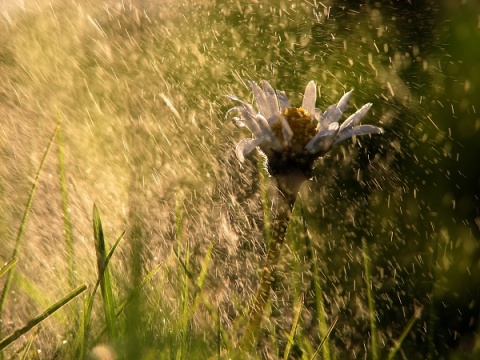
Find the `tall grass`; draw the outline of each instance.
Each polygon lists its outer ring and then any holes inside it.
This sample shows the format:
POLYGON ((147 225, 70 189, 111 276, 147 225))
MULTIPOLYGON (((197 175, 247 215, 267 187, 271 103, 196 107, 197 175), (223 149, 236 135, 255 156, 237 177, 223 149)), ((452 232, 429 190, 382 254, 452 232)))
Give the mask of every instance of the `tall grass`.
MULTIPOLYGON (((205 284, 209 276, 214 245, 212 241, 199 264, 197 271, 192 263, 190 244, 183 240, 184 228, 182 204, 178 196, 175 211, 175 229, 177 269, 176 273, 178 312, 174 327, 176 336, 169 354, 177 359, 186 359, 192 355, 192 341, 199 341, 199 335, 193 325, 194 316, 203 307, 207 309, 212 334, 216 334, 215 341, 200 340, 200 354, 222 358, 228 355, 241 358, 247 353, 255 357, 258 335, 262 330, 262 318, 271 311, 272 303, 267 304, 268 297, 263 300, 263 307, 247 314, 250 318, 245 322, 239 322, 235 332, 245 332, 241 341, 248 339, 248 346, 243 343, 231 346, 238 341, 234 333, 229 334, 225 329, 216 308, 211 304, 205 288, 205 284)), ((98 208, 94 203, 92 220, 93 230, 92 241, 95 245, 97 261, 97 281, 84 299, 83 314, 78 316, 81 320, 77 330, 73 346, 68 350, 63 350, 63 356, 79 358, 85 358, 96 345, 105 342, 118 351, 125 349, 121 344, 130 334, 130 329, 123 324, 122 317, 126 309, 138 299, 146 285, 150 283, 155 275, 164 265, 158 263, 130 293, 120 295, 125 299, 120 303, 115 293, 119 292, 109 268, 114 254, 126 232, 122 232, 109 251, 103 225, 98 208), (98 287, 101 291, 102 303, 103 325, 92 327, 94 304, 98 287)), ((309 273, 312 278, 316 314, 318 318, 320 342, 314 352, 309 335, 302 328, 302 314, 304 310, 304 294, 299 292, 294 296, 293 313, 294 317, 289 331, 274 326, 270 329, 269 346, 273 354, 284 359, 291 358, 293 346, 299 348, 303 354, 309 354, 308 358, 315 359, 322 352, 322 359, 332 359, 328 339, 339 317, 336 317, 328 328, 323 301, 323 295, 320 277, 315 264, 317 260, 307 230, 307 221, 301 201, 299 207, 300 223, 306 250, 305 259, 308 263, 309 273), (281 337, 286 339, 285 345, 281 337)), ((85 284, 72 291, 40 314, 32 318, 22 327, 0 341, 0 352, 44 321, 52 314, 62 308, 88 289, 85 284)), ((363 257, 370 318, 372 359, 379 359, 379 352, 377 337, 375 303, 370 270, 370 259, 365 239, 362 243, 363 257)), ((388 354, 388 359, 393 359, 421 313, 416 312, 388 354)), ((18 261, 18 245, 17 250, 11 260, 0 269, 0 276, 8 274, 18 261)), ((144 352, 144 358, 155 356, 162 358, 162 348, 154 348, 144 352)), ((54 138, 55 132, 48 145, 35 179, 36 183, 41 173, 43 163, 54 138)), ((22 356, 28 358, 34 336, 25 344, 22 356)), ((303 237, 293 236, 287 236, 288 242, 298 241, 303 237)), ((279 252, 275 257, 267 256, 267 261, 279 262, 279 252)), ((32 207, 34 186, 27 205, 27 210, 32 207)), ((59 169, 59 177, 65 177, 65 171, 62 165, 59 169)), ((265 217, 270 219, 269 208, 264 207, 265 217)), ((300 265, 297 276, 302 277, 300 265)), ((252 298, 253 303, 258 302, 258 298, 252 298)), ((273 291, 270 284, 266 291, 273 291)), ((27 216, 24 214, 24 227, 27 216)), ((140 348, 145 344, 139 343, 140 348)))
POLYGON ((62 203, 62 212, 64 224, 65 239, 67 250, 67 256, 69 276, 69 282, 72 287, 75 283, 76 279, 76 270, 73 239, 73 226, 71 221, 68 188, 68 184, 66 176, 65 159, 63 139, 62 126, 60 123, 57 133, 57 142, 58 164, 58 171, 60 179, 60 188, 62 203))
POLYGON ((371 355, 372 360, 377 360, 379 357, 378 332, 377 329, 377 319, 374 294, 373 283, 371 279, 371 262, 366 239, 362 237, 362 250, 364 266, 365 276, 365 283, 367 291, 368 309, 368 314, 370 325, 370 348, 372 356, 371 355))
POLYGON ((2 351, 11 344, 22 336, 24 335, 37 326, 51 315, 63 307, 86 290, 88 287, 84 284, 75 289, 58 301, 45 310, 45 311, 31 319, 23 326, 15 331, 10 335, 6 337, 0 341, 0 351, 2 351))
POLYGON ((93 211, 93 229, 95 242, 95 246, 97 258, 97 266, 101 291, 103 300, 103 307, 107 330, 108 340, 113 343, 118 339, 119 330, 117 326, 117 321, 115 311, 115 302, 113 284, 107 264, 107 253, 105 240, 101 221, 98 209, 94 204, 93 211))
MULTIPOLYGON (((46 159, 59 127, 59 125, 57 125, 47 144, 46 148, 41 159, 30 190, 18 231, 15 242, 15 246, 12 255, 12 259, 18 259, 20 248, 30 212, 41 173, 46 159)), ((2 318, 3 313, 10 290, 10 288, 14 273, 13 267, 9 267, 9 271, 0 297, 0 319, 2 318)), ((0 338, 3 336, 2 329, 3 322, 0 321, 0 338)))

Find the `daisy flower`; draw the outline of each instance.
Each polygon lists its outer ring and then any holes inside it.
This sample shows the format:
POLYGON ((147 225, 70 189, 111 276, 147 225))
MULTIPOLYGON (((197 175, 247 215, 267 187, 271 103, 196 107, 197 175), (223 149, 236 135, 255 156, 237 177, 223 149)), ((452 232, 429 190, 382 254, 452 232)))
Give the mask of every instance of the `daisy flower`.
POLYGON ((351 96, 352 90, 343 95, 337 104, 330 105, 323 113, 315 107, 317 95, 315 81, 310 81, 306 87, 301 107, 292 107, 288 98, 283 91, 275 91, 267 81, 262 81, 260 86, 254 81, 250 82, 257 107, 256 111, 252 105, 232 95, 227 96, 238 104, 227 112, 226 117, 232 116, 238 126, 248 128, 254 137, 241 140, 236 147, 236 154, 241 162, 257 147, 265 157, 268 171, 274 180, 274 190, 269 207, 272 211, 272 235, 268 250, 266 263, 260 284, 248 316, 248 323, 242 344, 255 344, 266 305, 268 301, 285 237, 293 207, 301 184, 311 177, 315 160, 323 156, 335 145, 353 136, 369 134, 379 134, 383 132, 381 128, 370 125, 357 125, 373 104, 367 103, 340 124, 339 121, 351 96))
POLYGON ((310 178, 315 160, 323 156, 335 145, 353 136, 369 134, 379 134, 383 132, 381 128, 371 125, 357 125, 373 104, 367 103, 339 125, 339 122, 353 91, 346 92, 337 103, 328 107, 323 113, 315 107, 316 99, 316 86, 314 81, 310 81, 306 87, 301 107, 292 107, 284 91, 275 91, 267 81, 263 80, 260 87, 256 82, 249 82, 257 105, 257 110, 251 105, 232 95, 227 96, 239 105, 228 111, 226 116, 234 114, 233 119, 239 127, 248 127, 254 138, 243 139, 236 145, 236 154, 240 162, 257 147, 267 158, 267 168, 272 176, 279 177, 298 172, 306 178, 310 178))

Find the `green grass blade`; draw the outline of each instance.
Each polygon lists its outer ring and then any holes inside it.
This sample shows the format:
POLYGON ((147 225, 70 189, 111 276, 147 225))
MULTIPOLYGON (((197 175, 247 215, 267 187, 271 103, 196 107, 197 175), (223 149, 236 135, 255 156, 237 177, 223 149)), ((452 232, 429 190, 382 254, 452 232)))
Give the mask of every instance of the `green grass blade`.
POLYGON ((114 253, 120 242, 124 237, 125 233, 125 231, 124 230, 120 236, 119 236, 110 250, 107 255, 105 259, 105 267, 107 267, 110 261, 110 260, 114 253))
POLYGON ((323 338, 319 346, 311 358, 311 360, 314 360, 317 356, 324 345, 326 344, 329 337, 338 320, 338 316, 336 316, 333 321, 328 330, 326 334, 323 338))
POLYGON ((434 305, 436 301, 436 292, 435 290, 437 274, 437 257, 439 245, 439 237, 438 234, 435 238, 435 242, 434 249, 432 256, 431 271, 432 275, 430 295, 430 302, 428 310, 428 318, 427 327, 428 337, 427 343, 429 344, 428 349, 428 353, 426 357, 427 360, 431 360, 435 358, 435 330, 436 314, 434 305))
POLYGON ((372 360, 378 360, 378 337, 376 324, 375 307, 374 297, 373 290, 373 285, 371 281, 370 266, 370 259, 368 253, 368 249, 366 241, 363 237, 362 239, 362 250, 364 262, 365 275, 365 279, 367 288, 367 293, 369 312, 370 325, 371 335, 371 342, 372 360))
POLYGON ((0 277, 4 275, 6 273, 17 263, 18 259, 15 257, 14 257, 8 261, 1 269, 0 267, 0 277))
MULTIPOLYGON (((300 209, 303 228, 304 240, 306 247, 306 255, 309 263, 312 276, 313 287, 315 303, 315 309, 317 316, 317 320, 319 325, 320 335, 323 339, 328 339, 328 331, 326 314, 323 299, 323 293, 317 263, 317 257, 314 253, 314 249, 308 232, 303 204, 300 196, 300 209)), ((331 359, 329 342, 328 341, 321 347, 324 360, 329 360, 331 359)))
MULTIPOLYGON (((27 201, 15 242, 15 246, 13 251, 12 258, 16 258, 18 254, 21 242, 25 231, 26 225, 33 201, 36 189, 38 185, 40 175, 42 171, 46 159, 54 139, 60 125, 57 125, 54 130, 50 138, 44 153, 42 157, 33 182, 27 201)), ((0 319, 1 319, 10 287, 14 272, 12 268, 8 273, 7 279, 6 279, 0 299, 0 319)), ((0 338, 2 335, 2 324, 0 321, 0 338)))
MULTIPOLYGON (((188 347, 187 340, 188 321, 189 319, 189 290, 190 286, 188 276, 187 274, 183 274, 181 284, 182 288, 180 289, 181 293, 181 312, 179 324, 180 328, 180 345, 179 350, 177 353, 176 359, 182 359, 186 357, 188 347)), ((189 271, 190 263, 190 249, 188 241, 187 242, 185 252, 185 259, 183 263, 186 270, 189 271)))
POLYGON ((288 342, 285 349, 283 359, 286 360, 290 357, 289 356, 291 348, 294 343, 294 339, 300 317, 301 312, 303 307, 304 297, 303 293, 300 298, 297 300, 297 304, 295 306, 296 309, 295 316, 290 332, 287 337, 289 341, 288 342))
POLYGON ((87 346, 87 330, 88 324, 91 314, 91 308, 89 313, 88 305, 91 300, 93 291, 89 294, 87 293, 83 302, 83 316, 80 317, 80 321, 78 325, 78 330, 76 334, 75 338, 73 354, 75 359, 85 359, 85 353, 87 346))
POLYGON ((133 290, 127 299, 123 301, 116 311, 116 315, 119 316, 131 302, 140 292, 144 287, 145 285, 149 283, 159 270, 162 266, 164 264, 159 264, 153 268, 145 277, 141 283, 136 287, 133 290))
MULTIPOLYGON (((197 278, 193 285, 194 285, 193 299, 192 304, 189 308, 185 318, 180 321, 187 322, 191 318, 196 311, 198 307, 202 301, 202 291, 208 269, 210 263, 211 257, 213 250, 213 242, 211 242, 208 250, 206 255, 202 262, 202 267, 200 273, 197 278)), ((186 273, 187 278, 186 281, 190 280, 194 277, 190 274, 186 273)), ((185 270, 185 267, 182 263, 182 266, 185 270)))
POLYGON ((390 351, 387 360, 393 360, 395 356, 400 349, 402 345, 403 342, 417 320, 421 317, 422 307, 417 308, 419 309, 415 309, 415 312, 407 324, 402 333, 397 341, 396 340, 394 346, 390 351))
POLYGON ((36 334, 33 334, 29 339, 25 347, 22 352, 22 354, 20 358, 20 360, 25 360, 29 359, 28 354, 31 348, 32 343, 35 338, 36 334))
MULTIPOLYGON (((211 245, 204 260, 201 273, 196 280, 194 276, 179 256, 179 255, 175 250, 174 252, 177 259, 191 284, 194 286, 196 292, 198 293, 203 285, 202 272, 206 273, 213 249, 213 242, 211 245)), ((216 324, 218 333, 223 342, 224 345, 229 351, 232 347, 228 334, 222 326, 220 320, 218 309, 214 309, 208 302, 204 302, 203 304, 216 324)))
POLYGON ((93 226, 98 270, 100 282, 100 286, 103 300, 103 308, 105 317, 108 336, 110 341, 117 339, 118 331, 116 322, 115 307, 112 282, 107 264, 107 256, 105 240, 101 221, 99 211, 94 203, 93 214, 93 226))
POLYGON ((87 289, 87 286, 84 284, 74 290, 54 304, 42 313, 35 317, 29 321, 22 327, 4 339, 0 341, 0 351, 1 351, 39 324, 55 312, 64 306, 87 289))
POLYGON ((202 267, 199 275, 196 282, 196 288, 200 290, 201 290, 205 281, 206 276, 210 262, 213 250, 213 242, 210 242, 210 244, 204 259, 202 263, 202 267))
MULTIPOLYGON (((124 300, 116 310, 116 317, 120 316, 125 310, 128 305, 133 301, 135 297, 139 295, 140 291, 144 288, 145 285, 149 283, 159 270, 163 264, 159 264, 153 268, 145 277, 141 283, 136 287, 133 290, 130 294, 127 299, 124 300)), ((106 329, 106 327, 103 327, 96 338, 95 342, 98 342, 100 337, 102 336, 106 329)))
POLYGON ((187 350, 187 335, 189 303, 189 275, 190 271, 189 267, 190 253, 188 240, 186 243, 184 254, 184 259, 182 259, 183 218, 182 206, 183 206, 182 202, 180 198, 180 194, 177 193, 175 214, 176 222, 176 232, 175 236, 176 242, 176 249, 175 253, 179 262, 185 273, 179 276, 178 287, 177 292, 180 296, 179 333, 179 338, 180 344, 175 346, 177 350, 175 358, 178 360, 184 358, 187 350))
POLYGON ((76 277, 76 270, 75 257, 73 243, 73 228, 70 217, 69 206, 68 186, 67 186, 65 166, 63 142, 62 129, 60 125, 57 134, 57 142, 58 164, 58 168, 60 179, 60 188, 62 207, 62 213, 64 224, 65 238, 67 250, 69 277, 69 281, 71 286, 75 285, 76 277))
MULTIPOLYGON (((83 359, 84 355, 87 345, 87 339, 89 332, 90 321, 92 312, 95 295, 100 285, 101 277, 104 275, 99 274, 97 281, 90 294, 86 298, 84 303, 84 307, 82 320, 79 326, 79 330, 78 335, 76 339, 76 358, 83 359)), ((107 267, 111 258, 120 242, 124 238, 125 232, 124 230, 121 235, 117 239, 107 255, 105 261, 105 267, 107 267)))

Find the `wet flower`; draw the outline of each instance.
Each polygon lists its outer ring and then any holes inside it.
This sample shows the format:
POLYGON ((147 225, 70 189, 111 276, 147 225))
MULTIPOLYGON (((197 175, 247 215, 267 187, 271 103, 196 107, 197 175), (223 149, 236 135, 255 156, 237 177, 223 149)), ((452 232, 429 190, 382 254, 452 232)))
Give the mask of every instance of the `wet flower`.
POLYGON ((239 127, 248 127, 254 138, 240 140, 236 147, 236 155, 241 161, 257 147, 265 156, 268 170, 274 181, 269 207, 272 212, 272 231, 264 271, 254 300, 248 314, 248 322, 241 345, 255 346, 260 326, 271 291, 289 222, 299 189, 302 183, 311 177, 315 160, 324 155, 336 144, 353 136, 382 133, 382 128, 370 125, 358 125, 361 119, 373 104, 366 104, 339 125, 339 120, 347 106, 352 91, 344 94, 337 104, 330 105, 323 113, 315 107, 316 99, 316 84, 310 80, 305 90, 301 107, 292 107, 284 91, 275 91, 267 81, 261 81, 262 88, 253 80, 250 84, 257 104, 257 110, 251 105, 232 95, 227 96, 239 105, 228 111, 226 116, 233 114, 233 119, 239 127))
POLYGON ((260 87, 256 82, 251 81, 250 85, 257 104, 257 110, 251 105, 232 95, 227 96, 239 105, 227 111, 227 115, 234 114, 233 118, 238 126, 246 127, 253 133, 253 138, 240 140, 236 148, 236 155, 242 163, 245 157, 256 148, 260 149, 267 159, 267 166, 271 175, 277 177, 298 173, 300 177, 310 178, 314 162, 318 158, 323 156, 336 144, 353 136, 369 134, 382 134, 382 129, 372 125, 357 125, 373 104, 366 104, 339 125, 339 120, 347 106, 352 90, 343 95, 339 102, 328 107, 323 113, 315 107, 316 99, 316 84, 311 80, 306 87, 301 108, 292 107, 284 91, 275 91, 269 83, 263 80, 260 87))

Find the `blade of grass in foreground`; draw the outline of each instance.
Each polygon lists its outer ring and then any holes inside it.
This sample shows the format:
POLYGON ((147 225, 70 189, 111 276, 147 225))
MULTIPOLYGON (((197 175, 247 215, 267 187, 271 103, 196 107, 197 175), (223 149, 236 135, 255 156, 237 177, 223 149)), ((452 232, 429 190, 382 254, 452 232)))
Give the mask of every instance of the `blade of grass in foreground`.
POLYGON ((365 274, 365 278, 367 289, 367 293, 369 312, 370 325, 371 335, 371 342, 372 360, 378 360, 378 337, 376 325, 375 308, 374 296, 373 291, 373 286, 371 281, 370 270, 370 259, 368 253, 368 249, 366 239, 362 237, 362 250, 364 261, 365 274))
POLYGON ((395 341, 395 345, 394 346, 389 353, 387 360, 393 360, 398 351, 399 351, 404 340, 418 319, 421 317, 422 307, 418 307, 420 308, 416 308, 414 314, 407 324, 405 328, 397 341, 395 341))
MULTIPOLYGON (((124 311, 125 309, 141 291, 147 283, 149 283, 158 271, 162 266, 162 264, 159 264, 153 268, 146 276, 143 280, 130 294, 127 299, 124 300, 116 310, 116 317, 120 316, 124 311)), ((103 327, 94 342, 96 343, 100 341, 100 337, 101 337, 107 328, 103 327)))
MULTIPOLYGON (((39 179, 41 173, 47 156, 59 127, 59 125, 57 125, 54 130, 52 135, 50 138, 45 151, 42 157, 33 182, 20 225, 17 235, 15 245, 12 256, 12 258, 16 258, 18 253, 21 242, 26 226, 27 221, 32 205, 36 189, 38 185, 39 179)), ((7 280, 6 279, 0 299, 0 319, 2 319, 2 315, 13 277, 13 270, 8 272, 7 280)), ((2 323, 0 320, 0 339, 2 335, 2 323)))
POLYGON ((32 343, 35 338, 36 334, 33 334, 28 341, 24 349, 23 350, 20 360, 25 360, 29 359, 28 355, 31 348, 32 343))
MULTIPOLYGON (((190 271, 189 267, 190 257, 190 249, 188 239, 186 242, 184 252, 184 259, 181 258, 182 250, 183 219, 182 208, 182 202, 180 198, 180 194, 177 193, 175 214, 176 220, 176 246, 177 244, 176 252, 180 265, 184 268, 185 272, 180 278, 178 282, 178 288, 177 290, 180 296, 180 300, 179 329, 180 327, 179 338, 180 344, 176 346, 177 350, 176 355, 177 360, 185 357, 187 349, 187 335, 188 321, 189 299, 189 287, 188 274, 190 271)), ((182 273, 181 268, 177 272, 182 273)))
MULTIPOLYGON (((205 258, 202 266, 202 270, 196 281, 193 274, 189 270, 176 251, 174 251, 176 257, 178 261, 182 267, 190 283, 194 288, 196 293, 200 293, 203 287, 204 277, 203 272, 207 273, 206 272, 213 248, 213 243, 211 243, 211 251, 210 248, 205 258)), ((220 319, 218 308, 216 309, 208 302, 204 301, 202 304, 207 310, 214 321, 216 325, 219 336, 222 341, 228 352, 232 347, 227 333, 221 324, 220 319)), ((221 346, 219 342, 218 347, 221 346)))
POLYGON ((336 316, 333 321, 328 330, 326 334, 322 340, 319 346, 313 355, 311 359, 311 360, 315 360, 316 357, 324 345, 327 341, 330 335, 338 320, 338 316, 336 316))
MULTIPOLYGON (((181 321, 186 321, 191 318, 198 308, 198 307, 203 300, 202 293, 203 287, 206 277, 213 250, 213 242, 211 242, 208 250, 202 262, 201 270, 194 285, 193 299, 192 304, 188 310, 187 319, 181 321)), ((187 276, 188 278, 188 273, 187 276)))
POLYGON ((62 212, 64 223, 66 245, 67 249, 69 276, 69 281, 71 286, 75 285, 76 273, 76 269, 74 252, 73 241, 73 227, 70 218, 68 194, 68 188, 66 178, 64 154, 62 130, 61 126, 60 126, 57 133, 57 143, 58 163, 58 167, 60 178, 60 189, 62 204, 62 212))
MULTIPOLYGON (((315 308, 317 315, 317 320, 319 324, 320 336, 327 340, 328 336, 327 320, 323 300, 323 292, 321 284, 320 277, 317 265, 317 257, 314 253, 314 249, 308 232, 302 198, 299 197, 301 216, 302 221, 304 238, 306 249, 306 254, 311 270, 314 294, 315 302, 315 308)), ((327 342, 321 347, 324 360, 331 360, 329 341, 325 341, 327 342)))
POLYGON ((6 273, 17 263, 18 259, 15 257, 14 257, 8 261, 1 269, 0 267, 0 277, 2 276, 6 273))
POLYGON ((297 301, 297 304, 295 305, 296 311, 294 321, 291 329, 290 334, 287 335, 288 341, 287 345, 286 346, 284 354, 283 359, 286 360, 289 358, 290 351, 292 346, 295 343, 294 339, 298 324, 301 312, 303 307, 304 295, 302 294, 297 301))
POLYGON ((23 335, 39 324, 55 312, 64 306, 87 289, 87 286, 84 284, 74 290, 54 304, 42 313, 29 321, 21 328, 17 330, 9 336, 4 339, 0 341, 0 352, 23 335))
POLYGON ((103 308, 106 322, 107 332, 110 341, 114 341, 117 337, 118 331, 116 322, 114 298, 113 293, 113 288, 109 270, 107 266, 107 254, 105 240, 100 215, 97 207, 94 203, 93 212, 93 226, 98 270, 100 282, 100 286, 103 300, 103 308))
MULTIPOLYGON (((94 298, 100 284, 101 278, 104 274, 99 274, 97 281, 91 292, 87 296, 84 302, 83 316, 79 325, 79 330, 78 335, 76 338, 76 354, 75 358, 82 359, 86 356, 84 356, 86 350, 87 344, 87 340, 89 332, 90 320, 93 307, 94 298)), ((120 236, 119 236, 106 257, 104 266, 107 267, 111 258, 120 242, 123 238, 125 234, 125 230, 120 236)))

